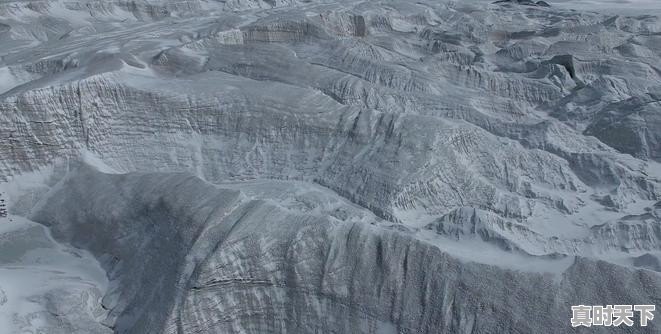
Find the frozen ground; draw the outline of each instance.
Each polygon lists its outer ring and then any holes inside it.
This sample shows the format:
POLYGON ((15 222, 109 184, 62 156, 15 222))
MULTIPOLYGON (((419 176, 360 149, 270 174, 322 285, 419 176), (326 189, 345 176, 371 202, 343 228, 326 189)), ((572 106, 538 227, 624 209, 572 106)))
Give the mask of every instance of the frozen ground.
POLYGON ((0 226, 1 274, 0 316, 17 333, 24 326, 42 326, 52 332, 180 333, 507 333, 568 333, 571 304, 654 304, 661 300, 661 27, 656 2, 548 1, 552 7, 482 1, 199 1, 48 1, 0 1, 0 192, 8 201, 14 222, 0 226))
POLYGON ((107 288, 107 281, 105 273, 94 258, 87 252, 62 245, 52 239, 47 228, 20 217, 11 216, 7 218, 0 218, 0 327, 4 333, 81 333, 112 333, 110 329, 100 324, 107 312, 100 307, 101 299, 107 288))

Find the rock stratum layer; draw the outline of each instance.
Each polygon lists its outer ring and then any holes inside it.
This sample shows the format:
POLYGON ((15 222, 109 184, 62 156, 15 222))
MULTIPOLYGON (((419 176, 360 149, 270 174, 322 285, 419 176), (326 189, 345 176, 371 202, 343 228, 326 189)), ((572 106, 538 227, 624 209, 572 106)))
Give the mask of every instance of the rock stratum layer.
MULTIPOLYGON (((113 284, 104 301, 104 308, 111 309, 114 331, 121 333, 529 333, 567 333, 567 310, 576 303, 634 303, 638 300, 657 301, 661 293, 661 276, 648 270, 632 271, 606 262, 577 258, 559 278, 551 274, 527 273, 481 264, 460 262, 410 235, 374 226, 355 212, 360 210, 322 189, 309 188, 302 198, 308 199, 307 210, 300 210, 295 203, 281 203, 247 185, 245 190, 214 186, 188 174, 143 174, 110 175, 84 168, 64 180, 32 218, 51 227, 56 237, 89 250, 101 260, 113 284), (346 215, 338 217, 323 212, 329 204, 346 215), (626 281, 626 289, 611 285, 626 281)), ((265 182, 258 186, 285 190, 291 186, 265 182)))
MULTIPOLYGON (((93 252, 111 280, 103 304, 110 312, 103 325, 119 333, 290 332, 439 333, 568 332, 572 304, 654 304, 661 298, 658 272, 661 247, 661 20, 653 15, 617 16, 514 2, 467 2, 237 1, 184 1, 12 1, 0 3, 0 70, 0 178, 11 192, 11 210, 52 228, 56 238, 93 252), (19 186, 27 173, 56 175, 40 186, 19 186), (81 157, 113 175, 75 166, 81 157)), ((644 333, 648 328, 620 328, 644 333)))

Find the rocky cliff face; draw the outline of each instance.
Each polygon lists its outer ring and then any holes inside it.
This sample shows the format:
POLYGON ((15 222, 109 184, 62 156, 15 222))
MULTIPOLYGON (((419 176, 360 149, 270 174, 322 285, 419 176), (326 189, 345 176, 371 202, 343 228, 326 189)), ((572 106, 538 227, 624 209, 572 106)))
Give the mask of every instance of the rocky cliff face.
POLYGON ((14 212, 27 215, 39 201, 35 219, 56 231, 56 237, 92 251, 107 269, 111 284, 105 303, 112 313, 105 324, 120 332, 316 332, 487 332, 568 330, 568 302, 606 304, 611 296, 649 305, 659 296, 655 262, 661 253, 659 204, 661 191, 659 112, 661 91, 661 21, 655 16, 617 16, 518 3, 445 2, 389 3, 274 1, 179 2, 15 1, 0 4, 0 72, 0 179, 15 188, 21 174, 64 167, 81 156, 117 173, 175 172, 180 174, 131 174, 125 177, 74 171, 47 195, 52 185, 14 192, 14 212), (580 275, 597 274, 613 282, 646 277, 632 292, 588 286, 580 275), (539 318, 535 325, 524 323, 514 304, 533 297, 539 318), (511 301, 505 291, 521 291, 511 301), (533 282, 545 282, 543 293, 533 282), (496 302, 510 305, 497 311, 496 302), (494 317, 477 318, 484 311, 494 317))
POLYGON ((54 235, 79 247, 88 249, 100 259, 113 285, 104 299, 103 306, 111 311, 113 330, 122 333, 301 333, 324 332, 362 333, 400 333, 567 332, 566 312, 573 303, 592 301, 615 303, 642 300, 656 300, 661 293, 661 277, 652 271, 627 269, 601 261, 576 257, 560 277, 550 273, 525 272, 457 260, 412 235, 375 226, 376 219, 359 215, 362 210, 320 187, 261 182, 258 189, 305 189, 305 209, 289 197, 288 201, 254 190, 255 184, 214 186, 186 174, 146 174, 108 175, 85 167, 64 180, 31 218, 52 227, 54 235), (614 288, 605 282, 618 282, 627 277, 627 290, 614 288), (331 209, 347 213, 341 217, 322 212, 331 209), (523 313, 533 321, 516 320, 523 313))

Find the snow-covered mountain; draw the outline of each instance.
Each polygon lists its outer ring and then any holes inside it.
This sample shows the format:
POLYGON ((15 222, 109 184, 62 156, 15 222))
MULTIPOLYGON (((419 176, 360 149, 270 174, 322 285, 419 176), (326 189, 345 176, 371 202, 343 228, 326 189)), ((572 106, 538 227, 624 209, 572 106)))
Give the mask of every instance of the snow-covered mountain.
MULTIPOLYGON (((516 1, 380 1, 73 1, 53 0, 0 2, 0 195, 9 201, 11 228, 0 229, 0 250, 15 254, 15 239, 32 252, 42 248, 36 238, 73 257, 39 255, 71 279, 62 284, 47 285, 36 295, 18 293, 17 277, 45 269, 20 256, 0 257, 0 321, 17 333, 28 328, 56 333, 561 333, 570 332, 571 305, 654 304, 661 299, 661 20, 656 15, 614 15, 607 11, 574 10, 580 3, 516 1), (63 306, 44 297, 59 294, 82 296, 63 306), (72 304, 82 316, 63 317, 72 304), (44 231, 26 218, 51 228, 44 231), (32 300, 33 308, 17 307, 32 300)), ((619 328, 643 334, 661 328, 654 319, 648 327, 619 328)), ((619 329, 594 327, 596 333, 619 329)))

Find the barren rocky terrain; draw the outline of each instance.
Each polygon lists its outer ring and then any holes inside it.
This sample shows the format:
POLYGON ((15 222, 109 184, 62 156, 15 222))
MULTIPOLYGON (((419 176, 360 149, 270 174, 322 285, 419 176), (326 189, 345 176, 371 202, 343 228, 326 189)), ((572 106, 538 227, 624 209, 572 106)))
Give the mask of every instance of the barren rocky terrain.
MULTIPOLYGON (((460 1, 326 1, 274 0, 182 1, 5 0, 0 3, 0 196, 8 201, 11 216, 0 219, 0 326, 14 333, 296 333, 570 333, 570 305, 661 304, 661 7, 642 1, 622 14, 607 1, 591 7, 590 2, 460 1), (40 284, 20 280, 34 275, 44 278, 40 284), (43 288, 33 293, 18 293, 36 284, 43 288)), ((590 327, 590 333, 653 333, 661 328, 658 318, 647 327, 590 327)))

